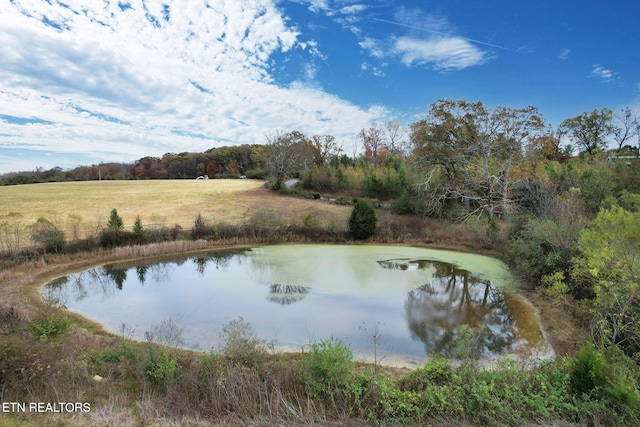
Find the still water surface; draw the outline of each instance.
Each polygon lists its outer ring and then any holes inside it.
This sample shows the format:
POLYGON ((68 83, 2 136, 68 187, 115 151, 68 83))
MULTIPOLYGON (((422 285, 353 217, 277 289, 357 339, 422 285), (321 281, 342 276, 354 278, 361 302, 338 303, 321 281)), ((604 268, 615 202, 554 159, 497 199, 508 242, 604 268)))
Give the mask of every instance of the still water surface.
POLYGON ((487 358, 513 353, 531 353, 541 356, 549 355, 550 348, 543 339, 533 308, 521 297, 513 292, 514 279, 499 260, 477 255, 417 248, 379 246, 283 245, 256 248, 248 251, 204 254, 172 259, 109 264, 57 279, 46 285, 44 289, 69 309, 99 322, 112 331, 121 330, 123 325, 139 339, 144 339, 146 331, 156 331, 160 325, 178 325, 182 330, 179 345, 205 351, 220 348, 219 336, 225 324, 240 317, 251 324, 258 337, 272 342, 279 348, 298 351, 310 342, 335 337, 349 345, 359 359, 372 360, 375 335, 377 358, 389 364, 413 365, 421 363, 434 352, 450 356, 460 354, 462 338, 471 331, 473 346, 480 355, 487 358))

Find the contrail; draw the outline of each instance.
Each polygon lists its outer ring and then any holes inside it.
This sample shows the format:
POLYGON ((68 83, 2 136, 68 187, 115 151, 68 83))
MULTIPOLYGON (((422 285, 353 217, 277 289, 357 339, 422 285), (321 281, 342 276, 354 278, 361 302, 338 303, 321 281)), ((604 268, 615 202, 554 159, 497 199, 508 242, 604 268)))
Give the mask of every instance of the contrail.
POLYGON ((407 28, 419 30, 424 31, 443 36, 450 37, 454 37, 478 44, 492 47, 505 50, 512 51, 512 49, 502 46, 481 41, 473 39, 454 35, 425 28, 413 26, 396 22, 383 19, 376 18, 372 18, 373 20, 390 24, 407 28))

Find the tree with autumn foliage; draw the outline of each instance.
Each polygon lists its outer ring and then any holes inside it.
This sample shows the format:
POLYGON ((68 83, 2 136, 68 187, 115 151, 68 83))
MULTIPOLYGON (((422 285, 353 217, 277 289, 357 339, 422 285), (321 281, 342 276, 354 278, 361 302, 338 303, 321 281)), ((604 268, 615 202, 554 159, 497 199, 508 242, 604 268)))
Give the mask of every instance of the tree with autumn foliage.
POLYGON ((497 214, 504 214, 510 210, 513 181, 511 172, 514 165, 523 160, 524 148, 542 136, 545 125, 538 111, 534 106, 517 109, 502 107, 489 109, 480 102, 441 100, 432 105, 425 119, 411 125, 410 137, 416 164, 420 168, 422 176, 421 183, 425 196, 426 213, 442 215, 449 208, 457 206, 455 216, 459 218, 475 214, 485 214, 490 218, 497 214))

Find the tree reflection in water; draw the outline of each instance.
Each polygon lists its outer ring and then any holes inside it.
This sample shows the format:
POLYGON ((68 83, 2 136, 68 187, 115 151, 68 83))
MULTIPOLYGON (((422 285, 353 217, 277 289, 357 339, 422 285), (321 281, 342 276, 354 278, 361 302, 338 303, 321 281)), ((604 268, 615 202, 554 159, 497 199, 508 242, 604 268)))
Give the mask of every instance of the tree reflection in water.
POLYGON ((310 292, 310 288, 308 287, 292 285, 270 284, 269 287, 269 295, 267 296, 267 300, 282 305, 289 305, 301 300, 310 292))
POLYGON ((458 351, 460 343, 465 341, 465 336, 471 327, 472 336, 470 353, 475 356, 489 356, 503 353, 516 343, 515 321, 506 303, 504 294, 488 281, 480 279, 469 272, 449 263, 427 260, 390 260, 378 262, 384 268, 410 270, 430 268, 434 269, 433 280, 409 292, 404 305, 406 318, 412 339, 422 341, 428 354, 440 354, 446 356, 451 356, 458 351))
MULTIPOLYGON (((139 284, 144 285, 147 280, 148 273, 151 272, 151 278, 153 282, 158 283, 170 280, 170 270, 172 266, 180 266, 191 259, 195 267, 195 271, 201 276, 205 275, 207 266, 212 266, 218 269, 227 267, 231 259, 235 258, 240 262, 245 255, 241 252, 232 251, 200 255, 194 258, 181 258, 168 261, 160 261, 153 259, 145 261, 137 261, 134 265, 126 262, 109 264, 98 267, 72 275, 74 289, 63 289, 56 280, 52 281, 45 285, 45 289, 50 296, 58 298, 63 301, 72 295, 77 302, 83 299, 91 293, 106 296, 113 295, 115 291, 121 291, 128 277, 129 272, 134 271, 139 284)), ((65 275, 65 280, 70 280, 65 275)))
MULTIPOLYGON (((124 321, 130 324, 147 325, 151 318, 179 310, 185 313, 186 331, 192 342, 216 344, 209 336, 212 324, 219 325, 229 316, 242 313, 264 328, 263 334, 282 334, 282 341, 290 345, 306 338, 309 330, 328 336, 342 334, 350 339, 363 322, 375 321, 390 325, 385 337, 394 352, 412 357, 439 354, 450 357, 494 356, 530 348, 540 341, 539 330, 529 309, 511 294, 504 293, 486 278, 493 277, 490 268, 467 267, 481 273, 473 274, 457 266, 408 251, 398 255, 411 257, 377 261, 403 249, 374 249, 370 252, 359 249, 352 253, 340 248, 341 262, 335 262, 333 248, 304 247, 306 251, 330 250, 309 263, 295 264, 298 248, 278 247, 275 256, 268 251, 257 253, 240 251, 193 255, 175 259, 171 258, 126 261, 97 267, 52 281, 44 287, 46 292, 73 310, 93 316, 113 328, 124 321), (383 268, 396 271, 379 271, 383 268)), ((370 352, 370 340, 356 338, 351 342, 359 351, 370 352)))
POLYGON ((136 275, 140 284, 142 285, 145 283, 146 279, 146 275, 148 270, 148 266, 136 266, 136 275))
POLYGON ((104 265, 103 268, 103 272, 105 276, 106 276, 114 282, 118 290, 122 290, 123 284, 127 278, 127 268, 118 268, 113 265, 104 265))
POLYGON ((192 259, 193 262, 196 266, 196 270, 200 276, 204 276, 207 266, 211 264, 217 269, 227 267, 231 259, 236 258, 240 258, 241 252, 229 251, 231 252, 226 252, 211 254, 204 254, 192 259))

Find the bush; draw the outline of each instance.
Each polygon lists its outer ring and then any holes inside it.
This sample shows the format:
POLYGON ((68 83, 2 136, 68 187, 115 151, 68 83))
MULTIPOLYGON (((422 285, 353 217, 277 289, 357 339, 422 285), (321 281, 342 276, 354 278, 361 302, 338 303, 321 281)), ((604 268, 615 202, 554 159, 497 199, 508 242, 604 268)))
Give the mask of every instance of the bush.
POLYGON ((376 226, 378 219, 374 209, 371 204, 364 200, 356 199, 354 203, 354 207, 351 213, 349 221, 349 232, 355 239, 363 240, 372 236, 375 232, 376 226))
POLYGON ((351 381, 352 377, 352 363, 353 353, 351 349, 339 340, 332 337, 328 340, 324 340, 310 345, 310 351, 304 354, 301 361, 305 377, 305 381, 307 385, 309 392, 312 397, 334 399, 338 396, 346 392, 351 381))
POLYGON ((100 246, 104 248, 111 248, 119 246, 124 246, 138 243, 138 238, 133 232, 129 232, 124 230, 106 229, 101 232, 99 238, 100 242, 100 246))
POLYGON ((170 356, 166 348, 161 348, 158 354, 152 353, 150 358, 145 365, 144 372, 146 378, 154 385, 162 388, 166 386, 168 382, 173 380, 176 374, 178 365, 177 360, 174 356, 170 356))
POLYGON ((88 351, 88 357, 91 363, 98 368, 104 365, 112 363, 120 362, 124 360, 137 361, 138 357, 138 353, 132 346, 125 342, 124 342, 117 346, 101 349, 97 348, 93 348, 88 351))
POLYGON ((244 321, 242 316, 227 323, 223 328, 220 338, 223 343, 222 348, 222 354, 228 358, 231 362, 247 365, 257 365, 266 352, 267 344, 263 341, 258 339, 250 323, 244 321))
POLYGON ((606 362, 604 357, 591 342, 586 342, 583 346, 573 361, 571 367, 571 379, 574 390, 578 393, 589 393, 596 389, 601 389, 605 384, 606 378, 605 374, 606 362))
POLYGON ((247 179, 265 179, 268 175, 267 171, 262 169, 257 169, 255 170, 251 170, 247 171, 245 175, 247 179))
POLYGON ((512 235, 505 245, 505 250, 508 258, 515 267, 532 278, 540 279, 544 276, 560 272, 568 271, 575 248, 567 247, 562 247, 552 241, 553 237, 560 234, 559 228, 563 226, 554 220, 542 220, 532 219, 525 223, 523 227, 512 235))
POLYGON ((430 360, 422 367, 414 370, 400 380, 400 383, 403 388, 408 390, 420 392, 426 389, 431 385, 444 386, 452 380, 454 373, 451 363, 448 359, 439 358, 435 358, 430 360))
POLYGON ((391 205, 391 209, 394 213, 402 215, 412 215, 416 213, 416 207, 414 204, 408 191, 404 190, 398 199, 394 200, 391 205))
POLYGON ((60 313, 53 311, 54 312, 42 313, 32 320, 26 325, 25 329, 43 341, 57 336, 66 334, 70 327, 70 321, 60 313))
POLYGON ((32 237, 35 242, 41 245, 46 252, 51 252, 60 253, 63 249, 65 245, 65 235, 63 231, 57 227, 50 221, 42 217, 41 216, 33 227, 32 233, 32 237))
POLYGON ((209 231, 205 221, 201 214, 199 213, 194 222, 194 225, 191 231, 191 235, 194 240, 205 238, 209 233, 209 231))

